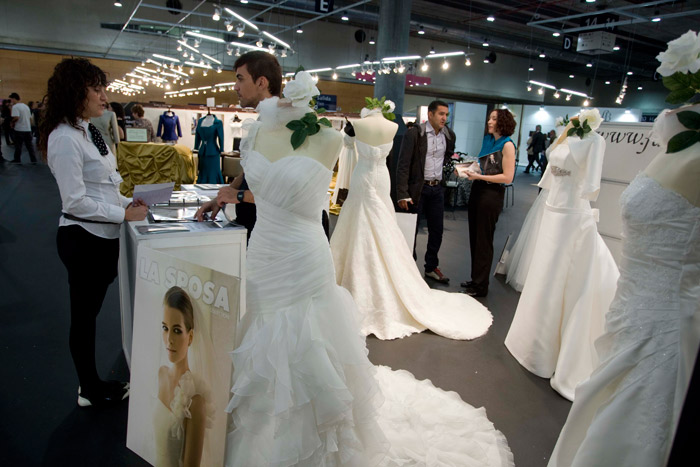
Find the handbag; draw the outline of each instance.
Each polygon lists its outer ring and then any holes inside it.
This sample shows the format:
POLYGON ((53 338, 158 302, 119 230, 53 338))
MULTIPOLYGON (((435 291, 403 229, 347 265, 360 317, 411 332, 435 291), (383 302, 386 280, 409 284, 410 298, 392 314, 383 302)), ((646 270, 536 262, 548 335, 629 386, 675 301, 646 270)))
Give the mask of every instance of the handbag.
POLYGON ((501 150, 488 154, 479 157, 479 164, 481 167, 483 175, 497 175, 503 173, 502 161, 503 157, 502 151, 501 150))

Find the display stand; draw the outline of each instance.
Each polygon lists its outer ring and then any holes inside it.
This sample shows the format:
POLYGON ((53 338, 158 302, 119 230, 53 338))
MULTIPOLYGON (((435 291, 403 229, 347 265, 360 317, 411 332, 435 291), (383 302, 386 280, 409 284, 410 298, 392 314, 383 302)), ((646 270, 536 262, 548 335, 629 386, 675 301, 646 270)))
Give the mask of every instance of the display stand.
POLYGON ((216 230, 142 234, 137 230, 137 226, 150 225, 146 220, 138 222, 125 222, 122 226, 120 238, 119 281, 122 329, 122 344, 127 363, 131 368, 131 353, 133 330, 134 288, 138 267, 136 263, 138 246, 143 246, 164 252, 175 257, 241 278, 238 321, 246 312, 246 246, 247 230, 240 226, 229 226, 216 230))

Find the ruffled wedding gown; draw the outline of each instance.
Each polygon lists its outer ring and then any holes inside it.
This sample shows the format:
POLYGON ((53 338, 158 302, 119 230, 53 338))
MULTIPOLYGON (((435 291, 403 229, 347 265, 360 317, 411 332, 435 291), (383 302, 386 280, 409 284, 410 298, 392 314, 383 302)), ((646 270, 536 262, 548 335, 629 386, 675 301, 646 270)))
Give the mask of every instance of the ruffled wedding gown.
POLYGON ((258 108, 262 122, 248 123, 250 132, 241 145, 246 178, 256 198, 257 222, 248 248, 247 311, 239 325, 241 344, 232 354, 234 365, 233 396, 229 405, 235 428, 227 437, 226 466, 291 466, 452 465, 457 466, 512 465, 512 456, 503 435, 488 421, 483 410, 466 405, 453 393, 442 392, 427 381, 417 382, 410 373, 373 366, 368 359, 364 338, 359 331, 356 308, 350 294, 336 284, 330 249, 319 219, 321 210, 328 203, 327 190, 332 172, 315 160, 295 153, 273 163, 252 148, 258 128, 267 120, 284 124, 274 98, 263 101, 258 108))
POLYGON ((590 376, 598 361, 593 342, 603 333, 604 317, 614 296, 619 273, 611 253, 598 233, 596 222, 597 211, 590 208, 590 200, 595 200, 599 190, 605 144, 603 137, 592 131, 582 139, 577 136, 570 136, 551 150, 548 170, 540 183, 541 187, 549 190, 532 259, 520 299, 505 344, 513 356, 527 369, 538 376, 551 379, 551 386, 565 398, 573 400, 575 387, 590 376))
POLYGON ((397 222, 390 194, 390 179, 385 161, 393 142, 374 147, 356 139, 359 160, 353 174, 349 195, 344 204, 330 242, 337 283, 350 291, 361 313, 361 330, 364 335, 374 334, 381 339, 400 338, 428 328, 439 335, 455 339, 471 339, 484 335, 492 324, 492 317, 488 309, 468 295, 431 289, 422 278, 397 222))
MULTIPOLYGON (((615 298, 606 317, 605 334, 596 342, 600 363, 588 380, 577 388, 574 402, 549 463, 550 467, 578 466, 653 467, 665 465, 670 451, 698 348, 698 332, 700 317, 700 209, 675 192, 662 187, 658 182, 641 173, 622 194, 623 242, 620 277, 615 298)), ((677 130, 669 133, 661 146, 665 148, 670 137, 685 129, 676 122, 677 130)), ((669 124, 662 121, 667 117, 663 112, 657 119, 655 127, 669 124)), ((668 154, 668 162, 673 164, 676 154, 668 154)), ((698 151, 698 143, 684 151, 698 151)))

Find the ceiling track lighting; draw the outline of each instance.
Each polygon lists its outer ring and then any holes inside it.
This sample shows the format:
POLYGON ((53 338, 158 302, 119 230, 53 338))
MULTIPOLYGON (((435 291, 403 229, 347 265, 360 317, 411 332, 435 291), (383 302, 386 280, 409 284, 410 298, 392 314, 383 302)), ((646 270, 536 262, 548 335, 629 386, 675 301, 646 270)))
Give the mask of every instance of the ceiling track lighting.
POLYGON ((217 4, 214 9, 214 14, 212 15, 212 19, 215 21, 219 21, 221 17, 221 9, 217 4))
POLYGON ((376 43, 375 38, 372 36, 371 36, 369 41, 369 45, 375 45, 376 43))
POLYGON ((491 14, 487 16, 486 20, 489 22, 494 22, 495 20, 495 16, 492 14, 491 14))
POLYGON ((431 46, 431 48, 429 52, 429 54, 433 55, 434 54, 436 53, 434 47, 435 46, 431 46))
POLYGON ((230 15, 234 17, 256 31, 259 31, 259 28, 254 24, 242 16, 236 13, 228 7, 224 7, 224 11, 225 11, 230 15))
POLYGON ((423 25, 419 25, 419 30, 418 28, 417 34, 422 35, 426 34, 425 33, 425 31, 423 25))

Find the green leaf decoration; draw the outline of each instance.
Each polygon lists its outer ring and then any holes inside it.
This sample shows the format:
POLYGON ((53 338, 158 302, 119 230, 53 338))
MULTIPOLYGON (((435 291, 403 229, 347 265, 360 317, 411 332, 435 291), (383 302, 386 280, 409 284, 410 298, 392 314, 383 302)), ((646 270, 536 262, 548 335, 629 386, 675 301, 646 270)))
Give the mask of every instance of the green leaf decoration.
POLYGON ((685 81, 684 74, 677 72, 673 74, 673 75, 661 78, 665 87, 671 91, 674 91, 686 88, 689 83, 685 81))
POLYGON ((567 133, 567 137, 569 137, 575 134, 576 132, 576 128, 570 128, 567 133))
POLYGON ((321 114, 326 112, 326 109, 324 108, 318 108, 316 111, 317 114, 321 114))
POLYGON ((700 113, 692 111, 683 111, 677 113, 677 117, 681 124, 682 124, 687 128, 691 130, 700 130, 700 113))
POLYGON ((286 127, 291 130, 295 131, 297 130, 301 130, 305 128, 305 126, 303 122, 299 120, 294 120, 287 123, 286 127))
POLYGON ((332 125, 329 119, 324 117, 318 120, 318 123, 327 127, 331 127, 332 125))
POLYGON ((590 132, 591 130, 591 129, 588 123, 588 120, 584 120, 583 127, 582 125, 583 129, 587 132, 590 132))
POLYGON ((388 112, 390 113, 383 113, 384 117, 387 119, 392 121, 395 120, 396 117, 394 113, 392 112, 388 112))
POLYGON ((301 71, 305 71, 305 68, 301 65, 299 65, 295 71, 295 75, 301 71))
POLYGON ((580 123, 578 119, 573 119, 575 120, 572 120, 573 127, 576 128, 580 127, 580 123))
POLYGON ((667 96, 666 101, 671 104, 681 104, 685 102, 695 95, 695 90, 689 87, 673 91, 667 96))
POLYGON ((683 150, 691 146, 700 141, 700 132, 696 131, 683 131, 670 139, 668 145, 667 149, 667 153, 675 153, 683 150))
POLYGON ((320 125, 316 124, 306 128, 307 134, 310 136, 314 135, 318 133, 320 129, 320 125))
POLYGON ((291 143, 293 147, 295 150, 302 145, 305 140, 307 136, 307 132, 306 129, 302 129, 294 131, 291 137, 291 143))
MULTIPOLYGON (((365 97, 365 101, 367 106, 373 105, 373 99, 369 97, 365 97)), ((369 108, 371 107, 367 107, 369 108)))

